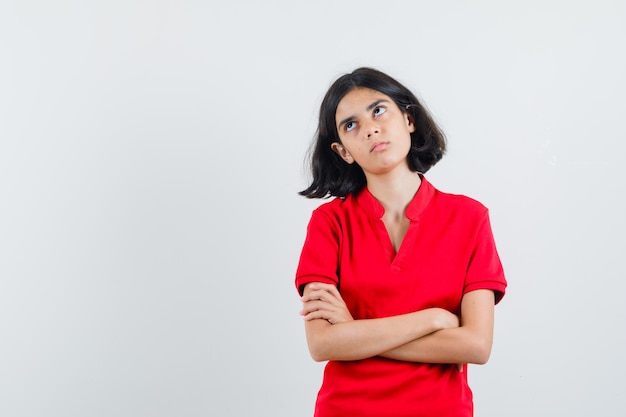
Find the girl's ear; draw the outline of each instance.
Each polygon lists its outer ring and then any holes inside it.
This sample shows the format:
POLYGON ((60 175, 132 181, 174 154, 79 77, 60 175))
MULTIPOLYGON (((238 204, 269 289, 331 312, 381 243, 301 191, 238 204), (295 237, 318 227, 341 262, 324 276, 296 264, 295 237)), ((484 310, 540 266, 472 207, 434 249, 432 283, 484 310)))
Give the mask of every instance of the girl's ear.
POLYGON ((414 120, 412 115, 408 113, 408 105, 407 107, 407 112, 404 113, 408 128, 410 133, 414 133, 415 131, 415 125, 414 120))
POLYGON ((343 145, 338 142, 333 142, 331 145, 331 149, 341 157, 346 163, 350 164, 354 163, 354 159, 352 156, 343 145))

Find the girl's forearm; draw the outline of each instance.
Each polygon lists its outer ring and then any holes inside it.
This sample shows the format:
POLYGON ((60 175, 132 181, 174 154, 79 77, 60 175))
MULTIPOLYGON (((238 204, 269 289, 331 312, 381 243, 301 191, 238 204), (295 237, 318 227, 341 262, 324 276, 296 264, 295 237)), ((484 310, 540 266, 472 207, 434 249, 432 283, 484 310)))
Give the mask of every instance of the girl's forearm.
POLYGON ((384 352, 381 356, 398 360, 431 363, 468 363, 483 364, 487 362, 491 352, 493 336, 494 312, 494 293, 490 290, 477 290, 468 293, 464 296, 461 305, 461 318, 462 326, 457 328, 450 328, 438 331, 384 352))
POLYGON ((446 327, 449 313, 443 310, 433 308, 403 315, 377 319, 355 320, 331 325, 325 320, 313 320, 306 323, 307 339, 311 355, 315 361, 338 360, 359 360, 391 352, 400 347, 446 327))
POLYGON ((383 353, 379 356, 391 359, 414 362, 450 364, 455 363, 467 363, 482 364, 486 363, 490 355, 492 343, 490 338, 481 336, 464 327, 441 330, 412 341, 383 353))

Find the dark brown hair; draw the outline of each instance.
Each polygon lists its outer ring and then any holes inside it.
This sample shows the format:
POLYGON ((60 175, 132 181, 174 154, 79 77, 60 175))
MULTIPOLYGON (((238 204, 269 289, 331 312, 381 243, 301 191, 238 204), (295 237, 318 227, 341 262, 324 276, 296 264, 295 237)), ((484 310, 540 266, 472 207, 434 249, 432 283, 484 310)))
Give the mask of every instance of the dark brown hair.
POLYGON ((345 197, 349 194, 357 194, 366 184, 366 179, 362 170, 356 163, 348 164, 331 149, 331 143, 340 141, 336 126, 336 111, 339 103, 346 94, 357 88, 366 88, 378 91, 390 97, 402 112, 407 114, 415 126, 415 130, 411 135, 411 147, 407 157, 410 169, 417 172, 425 173, 441 159, 446 149, 445 137, 428 112, 412 92, 400 83, 386 74, 371 68, 359 68, 351 73, 343 75, 332 84, 325 96, 320 107, 318 127, 311 150, 310 160, 313 179, 311 185, 298 194, 311 198, 323 198, 332 196, 345 197))

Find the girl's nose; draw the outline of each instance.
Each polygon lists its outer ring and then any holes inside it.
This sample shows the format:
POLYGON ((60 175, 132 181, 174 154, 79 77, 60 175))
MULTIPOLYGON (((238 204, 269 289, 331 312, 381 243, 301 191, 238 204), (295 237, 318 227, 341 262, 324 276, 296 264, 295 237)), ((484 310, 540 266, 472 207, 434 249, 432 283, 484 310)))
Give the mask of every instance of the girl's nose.
POLYGON ((380 133, 379 128, 376 124, 372 123, 371 123, 367 125, 365 130, 368 139, 372 137, 372 135, 380 133))

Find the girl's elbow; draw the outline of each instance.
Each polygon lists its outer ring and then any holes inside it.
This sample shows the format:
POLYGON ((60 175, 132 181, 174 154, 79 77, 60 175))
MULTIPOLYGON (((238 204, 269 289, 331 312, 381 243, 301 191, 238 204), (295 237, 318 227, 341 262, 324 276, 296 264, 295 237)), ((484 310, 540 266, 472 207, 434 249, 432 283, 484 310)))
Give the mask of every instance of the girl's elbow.
POLYGON ((327 361, 331 359, 330 354, 327 346, 323 343, 313 342, 308 345, 311 358, 316 362, 322 362, 327 361))
POLYGON ((491 341, 477 341, 477 342, 473 350, 473 360, 472 362, 479 365, 483 365, 487 363, 490 357, 492 344, 491 341))
POLYGON ((311 355, 312 359, 316 362, 321 363, 321 362, 325 362, 329 359, 325 359, 324 357, 319 356, 315 356, 311 355))
POLYGON ((490 353, 485 353, 481 352, 477 354, 473 363, 479 365, 483 365, 487 363, 489 359, 490 355, 490 353))
POLYGON ((323 362, 328 360, 324 353, 313 349, 309 349, 311 358, 316 362, 323 362))

